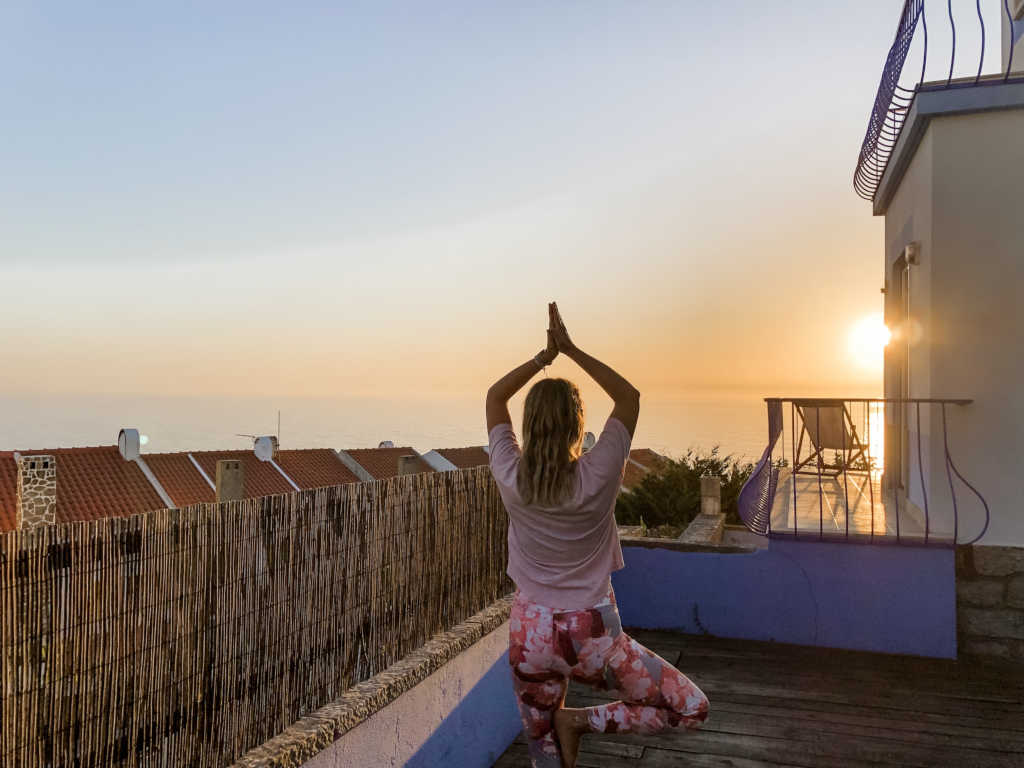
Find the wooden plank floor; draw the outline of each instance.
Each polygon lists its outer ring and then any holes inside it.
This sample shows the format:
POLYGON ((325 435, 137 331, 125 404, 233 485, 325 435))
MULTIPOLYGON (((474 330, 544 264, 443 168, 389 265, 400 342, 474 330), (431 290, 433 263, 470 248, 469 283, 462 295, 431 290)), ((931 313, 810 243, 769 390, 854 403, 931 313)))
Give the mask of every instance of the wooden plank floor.
MULTIPOLYGON (((710 701, 710 718, 699 732, 673 732, 655 737, 587 735, 583 738, 578 767, 660 768, 666 766, 753 768, 801 766, 808 768, 847 768, 851 766, 936 766, 1024 768, 1024 667, 978 664, 709 638, 661 632, 635 631, 634 636, 685 672, 705 691, 710 701)), ((524 768, 530 765, 522 736, 494 763, 495 768, 524 768)), ((568 706, 588 706, 608 700, 600 694, 573 683, 567 701, 568 706)))
MULTIPOLYGON (((896 516, 899 511, 900 522, 899 532, 902 537, 924 537, 924 527, 907 508, 906 502, 898 505, 892 491, 883 491, 879 477, 855 473, 837 477, 821 477, 806 475, 793 476, 789 469, 782 469, 780 473, 778 486, 773 505, 771 519, 772 529, 783 532, 814 533, 822 532, 827 535, 851 533, 881 536, 897 536, 896 516)), ((933 525, 932 535, 945 535, 951 533, 938 530, 941 526, 933 525)))

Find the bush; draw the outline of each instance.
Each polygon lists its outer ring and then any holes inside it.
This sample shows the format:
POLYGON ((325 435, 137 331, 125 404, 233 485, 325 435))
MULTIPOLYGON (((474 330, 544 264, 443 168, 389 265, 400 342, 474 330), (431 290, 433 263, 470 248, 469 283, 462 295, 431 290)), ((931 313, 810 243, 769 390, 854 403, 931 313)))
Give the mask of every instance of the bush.
POLYGON ((700 511, 700 478, 704 475, 718 475, 722 481, 722 510, 726 515, 726 524, 740 524, 737 506, 739 492, 754 468, 752 462, 742 463, 731 456, 720 456, 717 445, 709 453, 701 455, 690 449, 681 459, 669 459, 647 473, 639 484, 630 492, 619 494, 615 511, 617 522, 622 525, 638 525, 642 523, 651 528, 670 525, 685 528, 700 511))

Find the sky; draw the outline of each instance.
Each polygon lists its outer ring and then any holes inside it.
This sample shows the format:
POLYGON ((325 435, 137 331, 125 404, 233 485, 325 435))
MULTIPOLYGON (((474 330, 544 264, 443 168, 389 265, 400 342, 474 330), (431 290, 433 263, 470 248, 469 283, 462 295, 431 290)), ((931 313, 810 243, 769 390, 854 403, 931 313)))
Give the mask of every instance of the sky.
POLYGON ((0 4, 0 361, 0 393, 136 393, 164 395, 458 394, 480 390, 543 347, 547 301, 557 300, 576 344, 621 370, 644 392, 849 387, 858 394, 879 389, 880 370, 851 356, 845 339, 854 323, 881 310, 882 223, 853 191, 850 181, 881 69, 903 3, 899 0, 831 4, 794 0, 741 15, 735 3, 682 2, 432 3, 19 3, 0 4))

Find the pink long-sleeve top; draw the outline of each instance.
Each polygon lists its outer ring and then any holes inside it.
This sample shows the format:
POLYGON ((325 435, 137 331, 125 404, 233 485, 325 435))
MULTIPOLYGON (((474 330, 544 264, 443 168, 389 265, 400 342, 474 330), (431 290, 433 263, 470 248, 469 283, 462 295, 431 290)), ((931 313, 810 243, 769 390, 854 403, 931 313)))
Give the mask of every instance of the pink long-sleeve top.
POLYGON ((555 507, 524 504, 517 490, 517 475, 521 451, 511 424, 497 424, 489 433, 490 467, 509 516, 508 544, 509 556, 507 572, 522 593, 532 601, 557 609, 576 610, 589 608, 606 596, 610 585, 610 574, 624 566, 614 514, 614 509, 631 443, 630 433, 620 420, 610 417, 593 449, 576 461, 575 490, 567 500, 555 507))

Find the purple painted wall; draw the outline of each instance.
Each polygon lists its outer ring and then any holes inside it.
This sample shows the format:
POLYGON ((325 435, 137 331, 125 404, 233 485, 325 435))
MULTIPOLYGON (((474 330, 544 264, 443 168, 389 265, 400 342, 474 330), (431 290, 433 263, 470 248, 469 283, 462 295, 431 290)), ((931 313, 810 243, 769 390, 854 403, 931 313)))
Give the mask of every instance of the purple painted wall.
POLYGON ((623 545, 626 568, 612 575, 623 625, 757 640, 949 658, 956 658, 956 617, 954 552, 950 549, 772 540, 768 549, 747 554, 684 551, 623 545))

